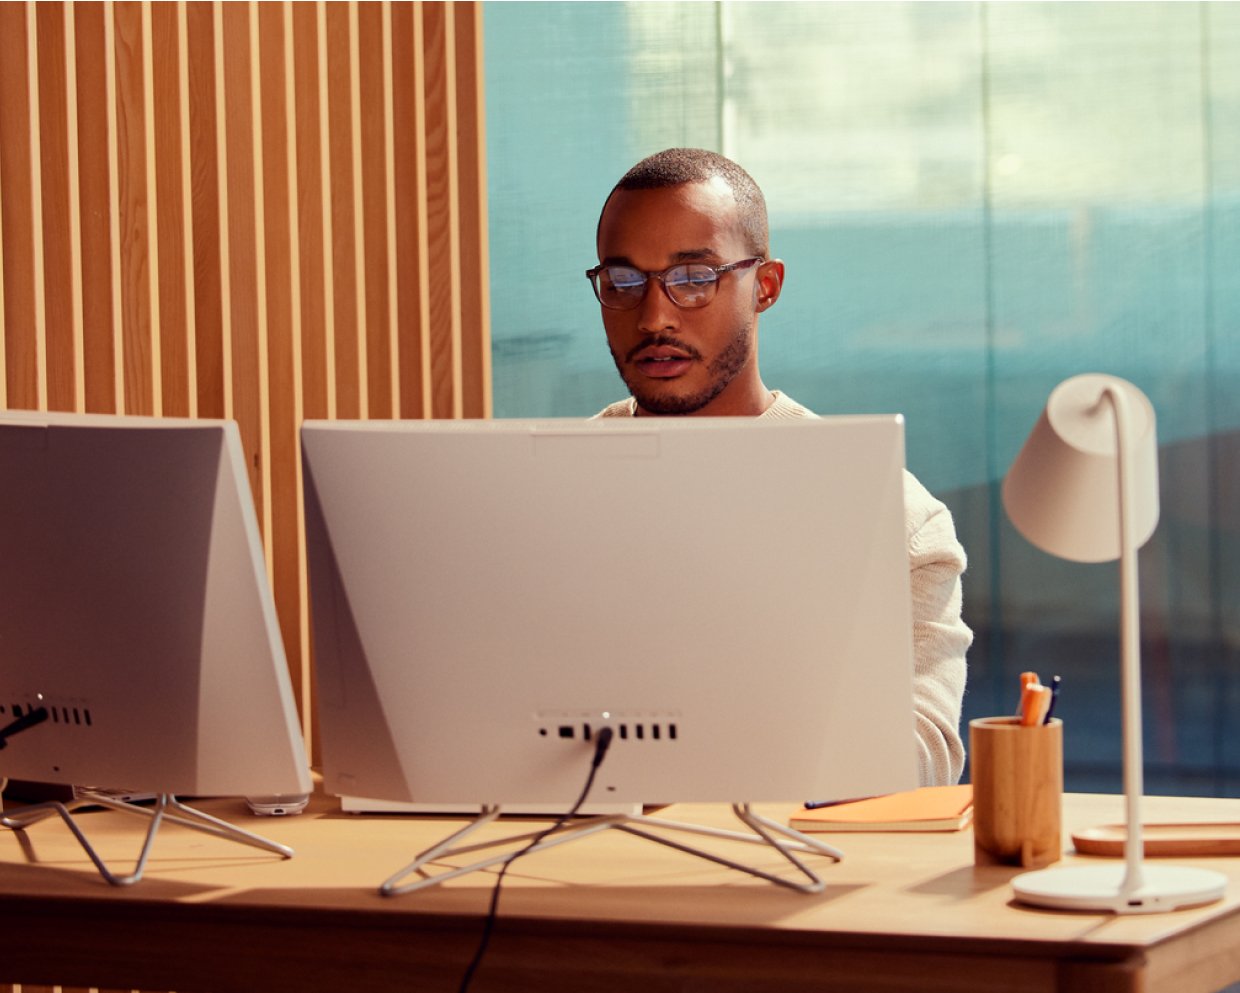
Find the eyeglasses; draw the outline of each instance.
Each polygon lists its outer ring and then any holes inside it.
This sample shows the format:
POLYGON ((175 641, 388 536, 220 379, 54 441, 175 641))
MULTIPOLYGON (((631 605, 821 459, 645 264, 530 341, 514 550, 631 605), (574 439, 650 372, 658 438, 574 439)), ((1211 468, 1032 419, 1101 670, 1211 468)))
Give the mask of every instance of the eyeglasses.
POLYGON ((682 308, 700 308, 710 303, 715 297, 719 276, 726 272, 743 270, 767 260, 761 257, 754 257, 726 265, 716 266, 703 263, 684 263, 672 266, 660 272, 646 272, 632 267, 615 265, 600 265, 585 272, 600 303, 605 307, 615 310, 632 310, 644 300, 650 278, 657 280, 673 303, 682 308))

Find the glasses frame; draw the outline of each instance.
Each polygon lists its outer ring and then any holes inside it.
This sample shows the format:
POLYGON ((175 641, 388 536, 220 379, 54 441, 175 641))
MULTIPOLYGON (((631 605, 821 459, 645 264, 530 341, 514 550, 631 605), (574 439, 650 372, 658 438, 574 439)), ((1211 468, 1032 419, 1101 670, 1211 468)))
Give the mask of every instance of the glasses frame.
POLYGON ((600 304, 607 309, 618 311, 625 311, 636 309, 646 297, 652 279, 657 280, 664 292, 674 305, 683 309, 700 309, 714 300, 720 275, 727 272, 743 270, 768 261, 765 257, 755 256, 733 263, 717 266, 702 262, 681 262, 658 272, 643 271, 632 266, 609 264, 601 264, 586 271, 586 275, 600 304), (675 299, 666 282, 667 275, 673 270, 686 266, 699 266, 712 271, 714 278, 712 284, 715 288, 708 299, 699 305, 683 304, 675 299), (604 302, 599 285, 599 277, 603 271, 611 268, 624 268, 644 276, 641 295, 635 298, 633 304, 627 307, 617 307, 604 302))

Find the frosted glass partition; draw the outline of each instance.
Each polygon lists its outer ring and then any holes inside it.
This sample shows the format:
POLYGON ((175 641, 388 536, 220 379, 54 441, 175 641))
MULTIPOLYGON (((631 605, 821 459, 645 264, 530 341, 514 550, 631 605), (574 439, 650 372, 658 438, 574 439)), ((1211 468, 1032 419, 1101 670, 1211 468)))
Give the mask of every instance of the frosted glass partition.
POLYGON ((1163 523, 1142 556, 1148 791, 1240 795, 1240 682, 1240 3, 734 3, 487 3, 485 9, 495 408, 496 416, 586 416, 625 394, 606 348, 596 303, 581 272, 594 263, 594 228, 606 192, 628 165, 672 144, 714 148, 740 161, 764 188, 772 214, 772 251, 789 266, 785 295, 762 320, 763 379, 822 413, 902 411, 908 418, 909 467, 952 507, 972 563, 966 578, 966 615, 976 632, 965 718, 1013 709, 1020 670, 1062 675, 1069 789, 1119 789, 1119 730, 1116 568, 1055 561, 1024 542, 1001 515, 996 488, 1054 384, 1081 371, 1105 371, 1129 378, 1150 396, 1159 414, 1163 523))

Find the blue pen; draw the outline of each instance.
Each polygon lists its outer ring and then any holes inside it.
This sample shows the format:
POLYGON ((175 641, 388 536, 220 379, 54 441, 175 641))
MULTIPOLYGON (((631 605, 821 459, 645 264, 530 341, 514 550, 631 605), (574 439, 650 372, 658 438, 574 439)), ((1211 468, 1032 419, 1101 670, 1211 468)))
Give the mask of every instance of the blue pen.
POLYGON ((1049 706, 1043 724, 1049 724, 1053 714, 1057 701, 1060 689, 1061 677, 1057 675, 1053 677, 1051 684, 1051 701, 1049 706))

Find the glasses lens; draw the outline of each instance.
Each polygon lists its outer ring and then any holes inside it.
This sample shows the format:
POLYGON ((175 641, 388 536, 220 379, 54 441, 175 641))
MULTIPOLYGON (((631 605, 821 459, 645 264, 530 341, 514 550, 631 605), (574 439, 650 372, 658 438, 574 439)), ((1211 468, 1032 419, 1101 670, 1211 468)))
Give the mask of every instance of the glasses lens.
POLYGON ((665 273, 664 284, 672 300, 680 306, 690 308, 704 306, 714 298, 717 281, 717 275, 709 266, 698 264, 683 264, 671 268, 665 273))
POLYGON ((612 266, 603 269, 599 272, 596 285, 600 302, 613 309, 631 309, 637 306, 643 297, 647 278, 643 272, 628 267, 612 266))

